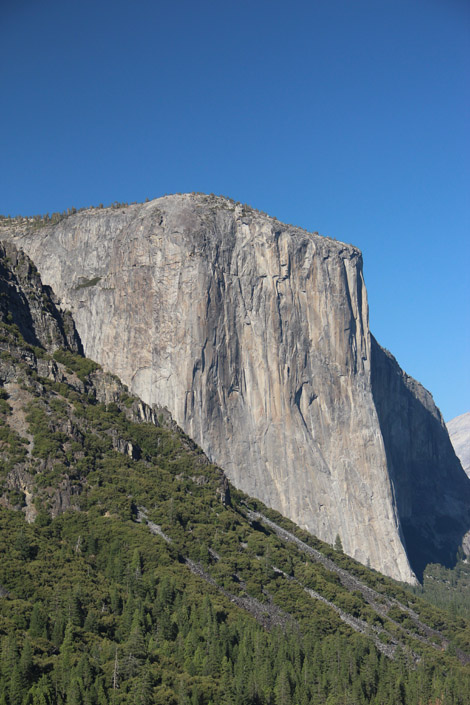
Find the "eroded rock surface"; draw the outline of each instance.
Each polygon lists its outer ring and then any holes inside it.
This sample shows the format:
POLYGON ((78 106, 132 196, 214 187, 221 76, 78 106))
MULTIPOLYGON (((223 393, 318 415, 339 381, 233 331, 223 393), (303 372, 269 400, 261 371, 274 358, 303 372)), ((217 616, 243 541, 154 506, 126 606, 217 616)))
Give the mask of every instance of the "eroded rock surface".
MULTIPOLYGON (((167 407, 179 425, 219 464, 238 487, 264 501, 329 543, 339 534, 346 552, 393 577, 408 581, 415 580, 402 541, 398 506, 393 494, 388 459, 371 385, 371 343, 361 255, 355 247, 305 232, 223 198, 184 195, 165 197, 142 205, 81 212, 58 224, 33 231, 22 227, 8 233, 33 258, 44 280, 72 313, 86 353, 116 375, 147 403, 167 407)), ((395 474, 406 474, 409 468, 394 468, 395 474)))

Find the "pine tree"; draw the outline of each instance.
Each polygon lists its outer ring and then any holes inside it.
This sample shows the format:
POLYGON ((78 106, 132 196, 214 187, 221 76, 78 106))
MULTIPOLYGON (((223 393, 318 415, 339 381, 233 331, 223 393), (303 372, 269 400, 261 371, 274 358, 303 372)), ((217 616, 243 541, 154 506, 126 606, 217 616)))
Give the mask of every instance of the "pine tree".
POLYGON ((291 686, 288 674, 288 669, 286 665, 283 665, 276 679, 276 683, 274 689, 276 697, 276 705, 292 705, 291 692, 291 686))
POLYGON ((233 675, 231 665, 227 658, 224 655, 221 665, 221 675, 219 681, 219 701, 221 705, 236 705, 237 701, 233 686, 233 675))
POLYGON ((141 669, 137 679, 132 690, 133 702, 136 705, 151 705, 153 698, 153 690, 150 666, 148 661, 141 669))
POLYGON ((56 685, 60 693, 65 697, 70 683, 74 649, 74 628, 71 622, 69 622, 66 627, 63 641, 60 648, 59 657, 54 668, 56 685))
POLYGON ((21 560, 26 561, 30 560, 32 556, 33 551, 32 546, 23 529, 16 536, 15 544, 15 548, 17 551, 21 560))
POLYGON ((178 688, 178 705, 191 705, 190 696, 189 698, 187 684, 185 679, 182 676, 179 681, 178 688))
POLYGON ((77 675, 80 679, 83 686, 85 692, 89 691, 92 686, 93 682, 93 672, 91 666, 89 657, 87 653, 83 653, 79 661, 76 669, 77 675))
POLYGON ((47 622, 40 604, 37 601, 33 606, 33 607, 30 619, 29 630, 30 635, 35 638, 47 638, 47 630, 46 626, 47 622))
POLYGON ((55 614, 55 619, 52 631, 51 639, 53 643, 56 647, 60 647, 62 643, 64 638, 65 624, 65 619, 63 614, 61 610, 58 610, 55 614))
POLYGON ((79 593, 79 588, 75 588, 73 592, 69 595, 68 610, 68 620, 75 626, 82 626, 83 622, 83 611, 79 593))
POLYGON ((65 705, 84 705, 83 694, 83 684, 78 676, 73 676, 70 680, 69 685, 67 689, 67 694, 66 698, 65 705))
POLYGON ((111 594, 111 609, 113 613, 117 616, 121 614, 122 610, 122 600, 119 592, 116 587, 113 587, 111 594))
POLYGON ((33 678, 34 667, 33 660, 33 653, 30 642, 26 640, 23 647, 20 658, 19 665, 19 669, 21 677, 25 687, 29 687, 31 685, 33 678))
POLYGON ((337 551, 342 553, 343 551, 343 547, 340 535, 338 534, 337 533, 334 544, 334 549, 337 551))
POLYGON ((136 674, 146 655, 146 649, 142 626, 142 623, 140 610, 136 610, 133 618, 129 637, 126 642, 124 652, 125 650, 123 669, 126 675, 130 677, 136 674))
POLYGON ((142 577, 142 561, 140 553, 138 549, 135 549, 132 558, 130 566, 129 585, 131 591, 140 597, 144 597, 144 587, 142 577))
POLYGON ((102 682, 100 681, 96 689, 97 697, 96 701, 96 705, 108 705, 112 701, 108 699, 102 682))
POLYGON ((9 695, 9 705, 21 705, 25 688, 24 687, 24 682, 21 676, 19 665, 15 665, 11 674, 10 680, 9 695))
POLYGON ((16 639, 14 635, 10 634, 2 639, 1 668, 1 673, 5 680, 8 680, 15 667, 19 666, 19 653, 16 639))
POLYGON ((56 702, 53 693, 52 685, 47 675, 44 674, 37 683, 32 686, 23 704, 24 705, 52 705, 56 702))

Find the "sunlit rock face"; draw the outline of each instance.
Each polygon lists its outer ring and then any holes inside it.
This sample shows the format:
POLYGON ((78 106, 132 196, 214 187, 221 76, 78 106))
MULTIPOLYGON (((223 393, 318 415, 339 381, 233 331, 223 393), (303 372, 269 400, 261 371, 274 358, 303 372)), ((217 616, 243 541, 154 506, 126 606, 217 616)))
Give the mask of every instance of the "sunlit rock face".
POLYGON ((457 417, 456 417, 447 423, 447 429, 456 454, 460 460, 463 468, 468 476, 470 477, 470 412, 467 412, 457 417))
MULTIPOLYGON (((415 580, 404 546, 384 438, 371 386, 371 341, 360 251, 352 246, 308 233, 225 199, 200 195, 168 196, 142 205, 80 212, 59 223, 30 232, 19 229, 13 236, 34 260, 44 280, 59 295, 63 307, 72 311, 86 354, 120 377, 145 402, 167 407, 179 424, 228 475, 235 485, 278 510, 329 543, 340 535, 345 552, 393 577, 407 581, 415 580)), ((407 468, 395 468, 394 473, 407 473, 407 468)))

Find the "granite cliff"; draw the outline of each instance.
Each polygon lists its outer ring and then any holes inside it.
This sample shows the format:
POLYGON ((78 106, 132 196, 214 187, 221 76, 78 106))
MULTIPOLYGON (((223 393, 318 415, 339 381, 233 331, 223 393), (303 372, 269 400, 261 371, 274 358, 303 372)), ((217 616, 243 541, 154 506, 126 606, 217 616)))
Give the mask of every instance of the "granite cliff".
MULTIPOLYGON (((379 345, 371 335, 372 345, 371 374, 372 389, 386 451, 388 469, 394 490, 402 530, 410 562, 419 577, 427 564, 435 561, 450 566, 455 562, 455 554, 468 528, 469 482, 451 444, 444 421, 429 392, 401 369, 393 356, 379 345)), ((463 548, 468 546, 468 535, 463 548)))
POLYGON ((395 578, 411 582, 422 567, 419 551, 426 547, 426 560, 450 561, 469 525, 470 485, 452 449, 441 418, 428 393, 407 377, 370 336, 361 253, 354 247, 294 228, 223 197, 185 195, 165 197, 142 205, 83 211, 55 224, 36 228, 25 225, 2 227, 2 236, 12 239, 32 257, 45 283, 54 289, 64 309, 71 310, 87 356, 115 374, 147 403, 167 407, 177 422, 227 474, 234 484, 286 515, 322 539, 332 543, 339 533, 345 552, 395 578))

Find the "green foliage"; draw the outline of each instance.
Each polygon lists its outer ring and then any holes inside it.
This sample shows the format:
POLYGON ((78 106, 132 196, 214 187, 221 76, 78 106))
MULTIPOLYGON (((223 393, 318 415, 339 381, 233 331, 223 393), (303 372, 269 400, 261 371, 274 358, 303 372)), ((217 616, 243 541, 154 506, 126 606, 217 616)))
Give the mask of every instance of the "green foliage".
POLYGON ((453 569, 449 569, 437 564, 429 564, 424 571, 423 585, 414 589, 415 594, 422 596, 438 607, 448 610, 454 618, 461 617, 470 619, 470 562, 460 559, 453 569))
POLYGON ((95 286, 101 280, 101 276, 98 276, 88 280, 86 279, 74 288, 78 290, 95 286))
POLYGON ((55 350, 54 359, 62 364, 71 371, 76 373, 79 378, 83 381, 85 381, 86 377, 100 367, 98 364, 88 359, 64 349, 55 350))

